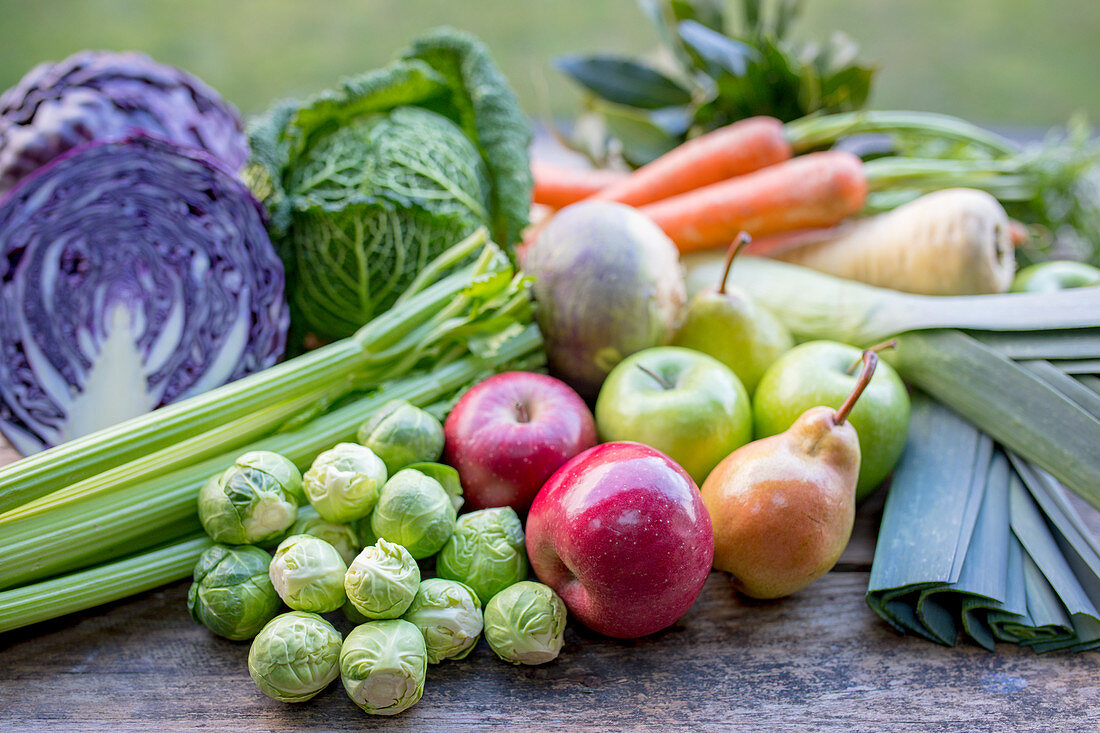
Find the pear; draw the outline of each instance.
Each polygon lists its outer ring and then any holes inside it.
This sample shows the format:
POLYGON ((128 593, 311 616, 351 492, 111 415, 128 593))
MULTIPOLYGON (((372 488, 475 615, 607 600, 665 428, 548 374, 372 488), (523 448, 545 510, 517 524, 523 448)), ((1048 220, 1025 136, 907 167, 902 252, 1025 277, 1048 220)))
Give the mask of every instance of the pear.
POLYGON ((727 365, 739 378, 750 397, 767 368, 795 344, 788 330, 772 312, 757 303, 739 288, 727 288, 726 284, 735 256, 750 239, 744 233, 731 246, 727 255, 719 286, 716 290, 703 290, 692 299, 685 313, 683 322, 674 339, 673 344, 706 353, 727 365))
POLYGON ((820 405, 804 412, 785 432, 750 443, 731 453, 709 474, 700 491, 711 518, 715 542, 714 568, 732 574, 735 587, 746 596, 763 599, 784 597, 809 585, 833 567, 850 539, 854 520, 856 488, 861 458, 858 436, 847 417, 869 380, 879 359, 874 351, 863 353, 863 368, 856 386, 839 410, 820 405))

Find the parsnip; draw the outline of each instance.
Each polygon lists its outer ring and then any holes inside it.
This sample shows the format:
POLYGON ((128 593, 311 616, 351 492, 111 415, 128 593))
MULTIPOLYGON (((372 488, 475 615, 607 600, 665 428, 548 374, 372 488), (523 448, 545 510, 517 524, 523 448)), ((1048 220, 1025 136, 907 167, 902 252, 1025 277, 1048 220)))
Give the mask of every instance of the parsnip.
POLYGON ((861 221, 840 230, 835 237, 772 254, 773 258, 809 267, 832 275, 906 292, 931 295, 966 295, 1006 292, 1012 282, 1015 266, 1010 220, 998 200, 983 191, 958 188, 929 193, 890 212, 861 221))

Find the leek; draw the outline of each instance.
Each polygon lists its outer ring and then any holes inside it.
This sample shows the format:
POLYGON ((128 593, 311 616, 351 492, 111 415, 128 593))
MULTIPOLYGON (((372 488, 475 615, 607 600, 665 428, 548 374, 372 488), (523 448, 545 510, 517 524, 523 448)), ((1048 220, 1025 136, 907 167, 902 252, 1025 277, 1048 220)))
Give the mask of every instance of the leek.
POLYGON ((1100 509, 1100 450, 1100 421, 1048 382, 965 334, 957 331, 945 330, 909 333, 899 336, 897 349, 890 359, 905 381, 919 387, 955 410, 1005 445, 1042 466, 1092 504, 1100 509))
MULTIPOLYGON (((859 346, 873 345, 905 331, 945 328, 1003 332, 1049 332, 1067 329, 1089 329, 1088 335, 1100 338, 1100 287, 1050 292, 968 296, 931 296, 908 294, 842 279, 787 263, 752 257, 740 258, 730 274, 729 283, 742 288, 760 303, 773 310, 797 337, 830 339, 859 346)), ((684 257, 689 295, 719 282, 724 251, 684 257)))
POLYGON ((1054 478, 1015 455, 994 447, 986 436, 951 411, 919 393, 914 398, 910 442, 896 470, 886 502, 867 593, 868 605, 899 632, 916 634, 945 645, 953 645, 961 631, 990 651, 997 640, 1017 643, 1041 652, 1063 649, 1083 651, 1100 645, 1100 552, 1054 478))
POLYGON ((1092 375, 1075 375, 1075 378, 1079 383, 1093 392, 1100 395, 1100 376, 1092 375))
POLYGON ((958 581, 966 557, 958 548, 966 548, 976 525, 977 511, 990 461, 992 444, 982 440, 980 433, 953 414, 918 396, 913 400, 909 443, 896 469, 882 519, 868 596, 868 604, 896 630, 920 634, 930 639, 943 641, 945 634, 930 627, 923 619, 918 607, 925 591, 944 588, 958 581), (916 522, 913 518, 935 518, 935 522, 916 522), (879 557, 890 557, 891 563, 880 562, 879 557), (926 435, 935 436, 934 441, 921 439, 926 435), (935 493, 928 487, 945 488, 935 493))
MULTIPOLYGON (((1100 287, 1048 293, 953 297, 916 296, 858 284, 782 263, 745 259, 732 273, 735 282, 779 317, 798 339, 834 339, 864 346, 894 337, 898 348, 885 354, 906 381, 947 406, 922 395, 914 400, 909 443, 895 472, 885 507, 867 594, 867 604, 896 630, 952 645, 961 632, 989 650, 1000 640, 1022 644, 1041 652, 1062 649, 1080 651, 1100 647, 1100 552, 1063 494, 1063 485, 1100 508, 1100 378, 1100 287)), ((689 290, 718 280, 712 258, 691 258, 689 290)))
MULTIPOLYGON (((1100 420, 1095 413, 1095 403, 1065 380, 1089 376, 1094 365, 1100 371, 1100 287, 1038 293, 948 297, 911 295, 851 282, 785 263, 746 258, 731 273, 732 280, 778 316, 798 339, 829 339, 865 346, 896 336, 897 351, 885 354, 906 381, 920 387, 1023 456, 1046 470, 1093 505, 1100 508, 1100 420), (1034 355, 1064 356, 1070 351, 1075 358, 1046 360, 1059 375, 1031 363, 1034 355), (957 328, 975 332, 973 337, 957 328)), ((715 256, 689 258, 689 291, 719 280, 715 256)))

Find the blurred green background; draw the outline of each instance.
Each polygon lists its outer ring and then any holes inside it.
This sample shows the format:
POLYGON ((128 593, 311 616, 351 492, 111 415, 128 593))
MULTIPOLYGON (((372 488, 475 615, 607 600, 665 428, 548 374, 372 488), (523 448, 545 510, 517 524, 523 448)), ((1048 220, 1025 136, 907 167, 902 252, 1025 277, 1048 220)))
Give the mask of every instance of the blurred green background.
MULTIPOLYGON (((275 97, 308 95, 337 79, 386 62, 412 35, 435 24, 451 24, 472 31, 488 43, 531 115, 569 116, 576 108, 578 95, 549 64, 560 53, 606 49, 639 52, 654 46, 655 36, 632 0, 193 0, 0 0, 0 90, 13 84, 38 61, 61 58, 81 48, 142 49, 162 61, 183 66, 213 85, 248 114, 260 111, 275 97)), ((881 68, 871 106, 940 111, 998 125, 1049 125, 1063 122, 1075 110, 1100 120, 1100 0, 809 0, 797 34, 808 38, 842 30, 862 44, 862 57, 881 68)))

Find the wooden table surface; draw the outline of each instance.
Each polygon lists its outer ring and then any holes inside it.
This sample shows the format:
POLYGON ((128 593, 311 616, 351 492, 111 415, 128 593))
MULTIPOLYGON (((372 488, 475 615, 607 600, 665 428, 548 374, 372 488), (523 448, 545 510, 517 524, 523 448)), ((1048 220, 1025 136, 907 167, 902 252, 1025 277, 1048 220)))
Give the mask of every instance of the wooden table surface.
MULTIPOLYGON (((837 568, 809 588, 779 602, 753 602, 736 595, 724 574, 712 573, 699 600, 677 625, 649 638, 625 643, 600 637, 571 622, 560 658, 541 667, 515 667, 498 661, 483 639, 469 658, 430 667, 422 702, 395 718, 368 717, 350 702, 338 681, 310 702, 288 706, 259 694, 247 673, 248 644, 225 641, 190 621, 185 606, 187 580, 97 609, 0 635, 0 731, 138 731, 217 730, 259 731, 462 730, 654 731, 739 729, 789 731, 1029 730, 1100 731, 1100 653, 1042 655, 1004 644, 991 654, 967 642, 953 649, 893 633, 863 602, 882 500, 877 496, 860 508, 854 538, 837 568)), ((1083 509, 1094 532, 1100 532, 1100 513, 1083 509)), ((350 628, 337 613, 337 627, 346 633, 350 628)))

